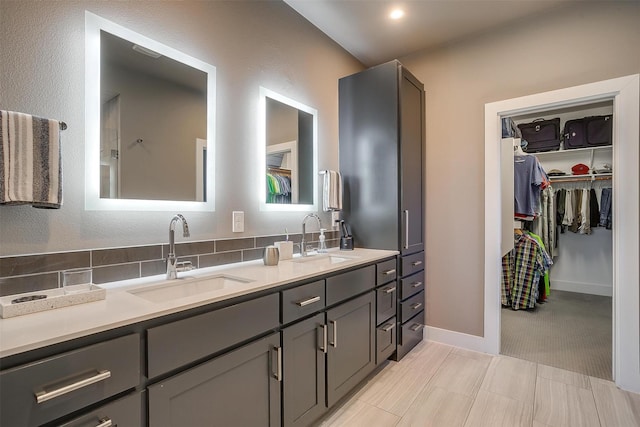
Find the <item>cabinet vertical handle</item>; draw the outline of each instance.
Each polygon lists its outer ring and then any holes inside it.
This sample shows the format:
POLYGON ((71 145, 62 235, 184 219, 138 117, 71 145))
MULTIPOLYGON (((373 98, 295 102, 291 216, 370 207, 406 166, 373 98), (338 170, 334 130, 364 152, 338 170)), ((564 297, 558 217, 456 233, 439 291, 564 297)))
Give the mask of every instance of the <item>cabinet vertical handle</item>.
POLYGON ((404 210, 405 218, 405 243, 404 248, 407 249, 409 248, 409 210, 404 210))
POLYGON ((322 326, 321 324, 323 337, 322 342, 322 344, 320 348, 325 354, 327 353, 328 337, 327 325, 325 324, 323 324, 322 326))
POLYGON ((113 425, 111 418, 105 417, 98 420, 100 424, 99 424, 95 427, 112 427, 113 425))
POLYGON ((335 348, 337 348, 337 321, 333 320, 331 320, 330 323, 332 323, 333 327, 333 342, 329 343, 335 348))
POLYGON ((100 371, 95 375, 65 386, 53 390, 48 392, 42 391, 35 393, 36 400, 38 404, 45 402, 52 399, 82 388, 87 386, 110 378, 111 372, 107 370, 103 371, 100 371))
POLYGON ((277 381, 281 382, 282 380, 282 347, 273 347, 276 352, 276 371, 274 377, 277 381))

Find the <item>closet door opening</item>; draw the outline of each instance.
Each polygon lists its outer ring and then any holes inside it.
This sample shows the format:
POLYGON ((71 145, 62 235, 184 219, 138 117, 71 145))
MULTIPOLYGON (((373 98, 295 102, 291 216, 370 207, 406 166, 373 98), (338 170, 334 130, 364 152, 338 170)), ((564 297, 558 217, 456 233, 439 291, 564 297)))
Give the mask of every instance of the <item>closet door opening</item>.
POLYGON ((640 392, 640 268, 640 184, 640 75, 636 74, 598 82, 485 104, 485 248, 484 281, 485 285, 484 314, 484 336, 473 344, 475 348, 493 354, 499 354, 501 347, 501 323, 502 311, 500 294, 501 290, 502 256, 500 236, 514 232, 513 217, 503 222, 501 180, 501 117, 529 117, 555 111, 602 103, 611 103, 613 107, 612 190, 612 309, 612 377, 617 386, 625 390, 640 392))
POLYGON ((503 174, 503 181, 516 179, 513 190, 503 188, 502 200, 512 213, 503 215, 503 222, 513 216, 513 229, 502 236, 505 241, 511 238, 512 249, 503 256, 501 290, 501 354, 608 380, 613 380, 612 359, 613 234, 615 225, 612 220, 611 197, 613 186, 613 152, 615 144, 612 137, 613 101, 607 100, 591 104, 562 108, 502 118, 507 126, 502 136, 516 136, 503 142, 512 148, 510 155, 515 175, 503 174), (534 204, 529 207, 523 200, 535 195, 534 204), (530 173, 539 170, 539 176, 530 173))

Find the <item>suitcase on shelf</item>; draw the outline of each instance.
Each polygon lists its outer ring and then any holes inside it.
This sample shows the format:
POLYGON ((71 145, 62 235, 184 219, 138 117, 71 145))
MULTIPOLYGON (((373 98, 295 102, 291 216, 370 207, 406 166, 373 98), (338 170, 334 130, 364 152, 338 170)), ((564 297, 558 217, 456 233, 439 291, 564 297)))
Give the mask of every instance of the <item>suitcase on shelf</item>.
POLYGON ((519 124, 518 127, 522 134, 522 139, 526 140, 528 144, 525 150, 529 153, 533 153, 549 151, 557 151, 560 147, 560 118, 548 119, 550 120, 537 119, 532 122, 519 124))
POLYGON ((605 115, 601 116, 592 116, 579 119, 568 120, 565 124, 563 131, 564 145, 564 149, 572 149, 611 145, 612 143, 612 115, 605 115))

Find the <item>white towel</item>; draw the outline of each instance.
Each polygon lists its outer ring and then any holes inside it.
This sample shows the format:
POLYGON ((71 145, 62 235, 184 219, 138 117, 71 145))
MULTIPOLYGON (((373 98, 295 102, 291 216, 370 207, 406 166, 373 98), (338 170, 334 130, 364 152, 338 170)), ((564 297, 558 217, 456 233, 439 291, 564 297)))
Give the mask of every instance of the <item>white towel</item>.
POLYGON ((323 211, 327 212, 330 211, 338 211, 342 210, 342 186, 340 173, 333 170, 326 170, 319 173, 324 174, 323 189, 323 211))
POLYGON ((45 119, 27 114, 0 110, 0 204, 14 205, 29 204, 37 208, 59 208, 62 204, 62 171, 60 145, 60 123, 56 120, 45 119))

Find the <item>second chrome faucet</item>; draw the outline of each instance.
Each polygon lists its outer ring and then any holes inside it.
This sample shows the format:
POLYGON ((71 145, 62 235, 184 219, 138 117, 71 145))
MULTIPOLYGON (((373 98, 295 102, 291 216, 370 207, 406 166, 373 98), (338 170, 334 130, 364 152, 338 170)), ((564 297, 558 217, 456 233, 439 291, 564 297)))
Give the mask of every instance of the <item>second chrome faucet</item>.
POLYGON ((191 261, 178 262, 175 253, 175 236, 174 238, 176 224, 179 220, 182 224, 184 238, 190 237, 189 227, 187 222, 183 215, 177 214, 170 220, 169 231, 169 253, 167 257, 166 272, 166 279, 177 279, 177 272, 193 270, 193 268, 191 261))
POLYGON ((306 247, 306 220, 310 218, 315 218, 317 221, 319 230, 321 227, 322 229, 321 221, 318 215, 316 214, 310 213, 312 214, 308 214, 303 218, 302 223, 302 232, 300 252, 303 257, 308 256, 309 254, 306 247))

